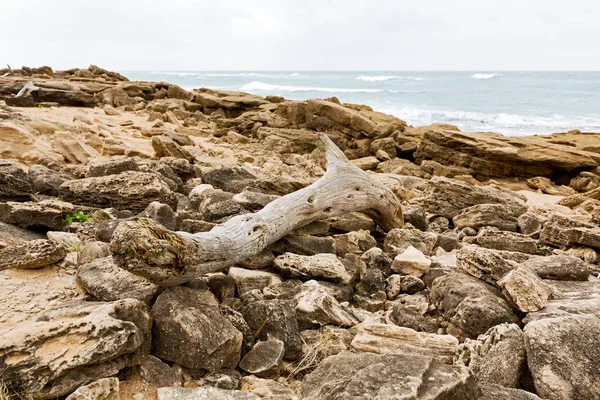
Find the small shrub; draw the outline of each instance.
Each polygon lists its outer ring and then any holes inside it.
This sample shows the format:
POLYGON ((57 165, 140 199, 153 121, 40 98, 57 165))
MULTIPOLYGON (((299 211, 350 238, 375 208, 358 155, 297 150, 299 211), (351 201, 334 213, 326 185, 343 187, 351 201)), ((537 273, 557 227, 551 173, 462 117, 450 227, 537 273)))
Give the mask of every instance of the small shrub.
POLYGON ((67 214, 63 217, 63 221, 66 223, 78 222, 85 223, 88 221, 89 217, 84 212, 80 211, 76 211, 71 214, 67 214))

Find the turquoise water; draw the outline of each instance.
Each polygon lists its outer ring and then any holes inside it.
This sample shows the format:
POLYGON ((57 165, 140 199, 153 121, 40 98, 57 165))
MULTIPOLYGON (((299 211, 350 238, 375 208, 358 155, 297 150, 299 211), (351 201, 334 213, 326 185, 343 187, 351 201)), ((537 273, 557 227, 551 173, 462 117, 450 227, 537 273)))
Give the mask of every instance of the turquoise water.
POLYGON ((439 122, 454 124, 464 131, 492 131, 512 135, 524 135, 559 132, 573 129, 600 132, 600 72, 393 72, 353 71, 335 72, 319 71, 277 72, 161 71, 133 72, 122 72, 131 80, 164 81, 177 84, 186 89, 205 87, 217 89, 240 91, 261 95, 280 95, 290 99, 324 98, 335 96, 343 102, 366 104, 377 110, 394 115, 415 126, 439 122))

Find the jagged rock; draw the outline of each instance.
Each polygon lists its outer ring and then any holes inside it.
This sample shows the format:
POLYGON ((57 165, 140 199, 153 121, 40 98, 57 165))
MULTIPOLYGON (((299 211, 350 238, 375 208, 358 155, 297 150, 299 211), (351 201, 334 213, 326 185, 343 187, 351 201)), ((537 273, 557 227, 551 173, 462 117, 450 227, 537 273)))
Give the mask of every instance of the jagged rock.
POLYGON ((466 245, 457 251, 456 256, 456 267, 457 269, 491 284, 495 285, 497 281, 503 277, 509 272, 517 267, 516 263, 512 261, 504 259, 498 252, 478 246, 470 245, 466 245))
POLYGON ((29 167, 28 173, 32 186, 33 192, 53 196, 58 196, 60 185, 65 181, 73 179, 74 177, 54 171, 43 165, 36 164, 29 167))
POLYGON ((175 214, 173 210, 169 205, 154 201, 148 205, 144 211, 139 215, 143 217, 152 219, 162 225, 167 229, 172 230, 176 230, 176 218, 175 214))
POLYGON ((538 241, 526 235, 514 232, 496 231, 489 229, 482 229, 476 237, 475 241, 480 246, 491 249, 513 251, 536 255, 546 255, 550 252, 546 248, 540 246, 538 241))
POLYGON ((78 260, 79 264, 84 264, 89 263, 99 258, 107 257, 111 255, 110 249, 110 245, 111 244, 97 241, 87 243, 81 247, 78 256, 78 260))
POLYGON ((496 283, 501 287, 506 298, 513 302, 522 312, 530 312, 537 311, 545 307, 552 294, 552 288, 545 283, 533 272, 525 267, 520 266, 510 271, 501 279, 496 283))
POLYGON ((278 242, 282 247, 282 251, 278 252, 289 252, 304 255, 315 255, 323 253, 329 253, 334 254, 336 253, 335 246, 335 240, 331 237, 319 237, 304 235, 287 235, 278 242))
POLYGON ((386 287, 386 292, 389 300, 393 300, 398 294, 402 293, 406 293, 413 294, 425 288, 424 282, 420 279, 414 276, 410 275, 404 275, 393 274, 386 279, 387 286, 386 287))
POLYGON ((422 231, 427 231, 428 227, 428 223, 426 213, 424 208, 420 206, 402 205, 402 211, 404 222, 412 225, 416 228, 422 231))
POLYGON ((500 290, 484 282, 465 274, 457 272, 453 272, 443 276, 439 277, 433 281, 430 296, 431 301, 438 309, 440 313, 452 326, 448 326, 448 332, 452 333, 457 330, 457 334, 470 338, 475 338, 479 335, 485 333, 489 328, 505 322, 518 324, 520 320, 507 302, 503 299, 500 290))
POLYGON ((477 377, 479 381, 513 388, 517 386, 525 365, 525 348, 524 335, 520 328, 514 324, 503 323, 489 329, 485 334, 479 335, 476 340, 468 339, 458 346, 457 358, 454 364, 467 366, 477 377))
POLYGON ((532 393, 523 390, 510 388, 495 384, 488 383, 484 382, 480 382, 479 386, 481 391, 481 397, 479 397, 479 400, 541 400, 538 396, 532 393))
POLYGON ((274 299, 270 300, 259 300, 243 306, 240 310, 246 321, 259 340, 268 340, 269 337, 283 341, 285 346, 285 354, 284 358, 287 360, 295 360, 301 355, 302 345, 296 314, 294 307, 293 302, 279 299, 274 299))
POLYGON ((562 247, 566 247, 576 244, 590 247, 596 249, 600 249, 600 230, 597 225, 590 222, 565 216, 553 215, 545 224, 540 233, 540 242, 562 247))
POLYGON ((66 302, 46 311, 37 318, 0 334, 0 362, 3 366, 2 379, 6 385, 16 387, 38 399, 53 399, 67 394, 81 386, 101 378, 117 374, 123 368, 135 364, 138 357, 149 352, 151 321, 146 305, 134 299, 125 299, 110 303, 74 301, 66 302))
POLYGON ((205 88, 195 89, 192 93, 194 96, 194 101, 202 106, 204 114, 209 115, 221 108, 227 118, 235 118, 247 111, 257 109, 260 105, 269 103, 261 97, 245 93, 209 89, 205 88))
POLYGON ((380 399, 393 398, 431 400, 453 399, 474 400, 479 398, 479 392, 475 378, 467 368, 448 365, 427 357, 404 354, 380 354, 364 353, 356 354, 345 352, 327 358, 310 374, 305 377, 301 385, 302 398, 306 400, 361 399, 380 399))
POLYGON ((374 322, 365 322, 355 327, 356 335, 350 344, 355 351, 362 352, 367 352, 381 354, 415 354, 434 358, 444 363, 451 364, 455 356, 458 344, 458 340, 454 337, 450 335, 439 335, 431 333, 419 332, 410 328, 393 325, 374 322))
POLYGON ((535 190, 539 190, 547 194, 561 196, 568 196, 576 193, 574 189, 570 187, 566 186, 559 186, 555 184, 549 179, 545 177, 535 177, 527 179, 527 185, 531 188, 535 190))
POLYGON ((526 325, 533 321, 546 318, 556 318, 570 315, 589 314, 600 316, 600 282, 596 279, 591 278, 587 281, 556 281, 544 280, 544 282, 552 287, 553 293, 553 298, 549 300, 547 306, 539 311, 528 313, 523 321, 526 325))
POLYGON ((254 256, 239 263, 242 267, 250 269, 255 269, 266 268, 271 267, 275 259, 275 257, 272 251, 268 249, 264 249, 264 250, 254 256))
POLYGON ((426 208, 427 212, 448 218, 452 218, 459 214, 466 208, 480 204, 501 204, 510 209, 513 214, 519 215, 527 211, 527 206, 524 198, 520 195, 510 190, 495 185, 485 186, 473 186, 467 183, 449 178, 439 177, 434 177, 428 181, 422 196, 418 201, 426 208))
POLYGON ((389 315, 390 321, 399 326, 409 328, 418 331, 433 333, 437 333, 437 324, 424 316, 420 313, 404 306, 402 304, 395 302, 389 315))
POLYGON ((245 168, 237 167, 232 168, 219 168, 213 169, 203 174, 202 178, 204 182, 222 190, 226 192, 235 193, 242 193, 246 187, 250 186, 255 183, 259 179, 245 168))
POLYGON ((32 186, 28 176, 19 165, 4 160, 0 160, 0 201, 28 201, 32 199, 32 186))
POLYGON ((322 279, 329 280, 333 282, 348 284, 352 277, 346 270, 343 263, 333 254, 319 254, 311 256, 306 256, 290 253, 286 253, 274 259, 274 266, 285 275, 295 278, 307 280, 314 279, 322 279))
POLYGON ((164 388, 159 388, 157 392, 158 400, 260 400, 262 399, 253 393, 237 390, 230 390, 213 387, 180 388, 171 387, 162 387, 164 388))
POLYGON ((306 119, 307 125, 319 131, 326 132, 333 129, 356 138, 363 136, 372 137, 376 137, 383 136, 392 132, 393 128, 388 124, 378 124, 358 112, 335 103, 323 100, 311 99, 307 101, 306 110, 306 119))
POLYGON ((399 273, 414 276, 418 278, 429 271, 429 269, 431 262, 421 251, 411 246, 410 246, 405 250, 396 256, 393 261, 391 267, 392 270, 399 273))
POLYGON ((235 282, 238 294, 241 295, 247 292, 257 289, 262 290, 262 289, 282 282, 281 278, 277 274, 269 272, 245 269, 236 267, 229 268, 228 274, 235 282))
POLYGON ((39 268, 56 263, 64 259, 67 254, 66 248, 60 243, 50 240, 39 239, 25 242, 25 243, 0 248, 0 270, 11 268, 32 269, 39 268))
POLYGON ((571 315, 562 317, 543 319, 528 323, 524 330, 528 366, 532 376, 537 393, 543 398, 551 400, 578 399, 593 399, 600 398, 600 372, 598 368, 598 361, 600 357, 600 348, 597 342, 600 335, 600 317, 592 315, 571 315))
POLYGON ((433 130, 426 132, 415 155, 416 160, 431 159, 446 165, 468 167, 476 171, 476 177, 486 178, 491 177, 520 177, 549 176, 560 173, 592 168, 598 165, 598 158, 596 154, 580 150, 570 146, 551 143, 538 136, 514 137, 509 137, 493 133, 471 133, 442 130, 433 130))
MULTIPOLYGON (((33 232, 11 225, 0 222, 0 244, 1 242, 0 248, 3 247, 17 245, 30 241, 35 240, 42 239, 45 237, 41 234, 33 232)), ((0 203, 0 210, 2 209, 2 205, 0 203)))
POLYGON ((267 194, 251 191, 244 191, 237 194, 232 197, 232 200, 237 203, 241 206, 248 210, 253 211, 261 209, 271 202, 279 197, 279 196, 267 194))
POLYGON ((381 249, 377 247, 375 247, 366 251, 361 257, 361 259, 366 265, 367 270, 376 269, 380 270, 387 275, 391 275, 391 266, 393 259, 381 249))
POLYGON ((336 217, 328 218, 327 221, 330 225, 331 230, 334 231, 350 232, 362 230, 366 230, 372 232, 376 230, 376 225, 372 219, 360 213, 349 213, 336 217))
POLYGON ((296 312, 301 326, 307 326, 333 324, 339 326, 353 326, 356 322, 341 306, 335 298, 322 286, 318 282, 311 280, 303 284, 299 293, 295 296, 296 306, 296 312))
POLYGON ((577 257, 566 255, 553 255, 544 257, 532 257, 522 263, 522 266, 530 270, 542 279, 565 280, 587 281, 591 271, 589 264, 577 257))
POLYGON ((282 382, 269 379, 263 379, 250 375, 242 378, 242 390, 248 392, 252 392, 264 400, 297 400, 299 399, 294 391, 282 382))
POLYGON ((103 301, 111 301, 129 298, 134 298, 148 304, 155 298, 159 290, 158 286, 145 279, 118 267, 114 263, 112 257, 105 257, 103 258, 98 258, 86 264, 80 265, 77 271, 76 279, 77 283, 83 287, 86 292, 103 301))
POLYGON ((380 160, 375 157, 371 156, 367 156, 369 157, 364 157, 352 160, 352 163, 356 166, 362 170, 368 170, 373 169, 379 165, 380 161, 380 160))
POLYGON ((176 362, 188 368, 216 371, 222 368, 235 368, 240 358, 242 335, 228 320, 219 313, 217 301, 210 292, 183 287, 169 287, 159 295, 151 311, 154 323, 153 330, 153 354, 163 359, 176 362))
POLYGON ((253 331, 245 320, 242 314, 223 304, 220 307, 220 311, 223 316, 228 319, 235 328, 242 333, 243 337, 241 352, 242 356, 248 352, 255 344, 254 336, 255 332, 253 331))
POLYGON ((184 159, 192 163, 195 159, 195 156, 186 149, 174 141, 170 136, 164 135, 158 136, 153 136, 151 140, 152 146, 158 158, 167 157, 172 157, 184 159))
POLYGON ((414 247, 425 255, 431 255, 438 238, 438 235, 432 232, 424 232, 417 229, 397 228, 390 231, 386 236, 384 243, 384 251, 393 256, 400 254, 410 247, 414 247))
POLYGON ((118 378, 103 378, 89 384, 81 387, 67 397, 65 400, 120 400, 119 389, 119 382, 118 378))
POLYGON ((138 164, 134 158, 126 158, 122 159, 111 160, 97 163, 89 165, 86 177, 98 177, 112 175, 116 175, 126 171, 139 171, 139 167, 138 164))
MULTIPOLYGON (((133 369, 134 376, 148 384, 160 387, 167 386, 181 386, 183 378, 181 368, 170 367, 170 366, 159 359, 151 355, 147 355, 140 358, 140 364, 133 369)), ((127 381, 131 378, 127 373, 127 381)))
POLYGON ((128 171, 115 175, 88 178, 67 181, 60 186, 60 196, 66 201, 78 204, 104 208, 109 207, 136 212, 141 212, 152 202, 156 201, 176 207, 176 199, 166 183, 161 180, 156 174, 143 172, 128 171))
POLYGON ((271 377, 279 374, 285 351, 284 344, 282 341, 275 339, 257 342, 254 346, 244 357, 240 362, 239 366, 242 370, 260 377, 271 377))
POLYGON ((458 214, 452 218, 454 225, 458 230, 466 227, 477 229, 488 226, 495 227, 504 231, 517 231, 518 215, 512 209, 501 204, 478 204, 464 209, 458 214))

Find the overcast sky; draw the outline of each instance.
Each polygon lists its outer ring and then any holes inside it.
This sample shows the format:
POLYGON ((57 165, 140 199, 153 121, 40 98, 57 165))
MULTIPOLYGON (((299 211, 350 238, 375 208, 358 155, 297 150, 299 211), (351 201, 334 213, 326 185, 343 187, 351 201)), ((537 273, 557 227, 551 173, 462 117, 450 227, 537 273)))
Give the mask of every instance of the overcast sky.
POLYGON ((1 0, 0 13, 0 67, 7 63, 13 67, 49 65, 56 69, 87 66, 92 63, 112 70, 600 70, 600 0, 422 0, 414 1, 386 0, 215 0, 211 1, 195 0, 1 0))

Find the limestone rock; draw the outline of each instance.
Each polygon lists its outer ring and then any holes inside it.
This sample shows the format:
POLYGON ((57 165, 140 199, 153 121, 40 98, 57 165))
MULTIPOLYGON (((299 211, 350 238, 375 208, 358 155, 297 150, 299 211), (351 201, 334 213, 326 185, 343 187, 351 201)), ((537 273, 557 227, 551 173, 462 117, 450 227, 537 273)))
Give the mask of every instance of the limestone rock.
POLYGON ((249 270, 232 266, 229 270, 228 274, 235 282, 238 294, 241 295, 252 290, 258 289, 261 290, 266 287, 283 282, 277 274, 270 272, 254 270, 249 270))
POLYGON ((250 375, 242 378, 242 390, 253 393, 264 400, 297 400, 299 399, 295 392, 288 386, 281 382, 270 379, 263 379, 250 375))
POLYGON ((351 281, 351 276, 346 270, 343 263, 333 254, 319 254, 311 256, 306 256, 289 253, 285 253, 274 260, 274 266, 284 274, 293 278, 297 278, 306 280, 315 279, 324 279, 334 282, 347 284, 351 281))
POLYGON ((456 265, 457 269, 482 280, 490 284, 495 285, 497 281, 503 277, 509 272, 517 267, 517 264, 509 260, 505 260, 498 252, 478 246, 470 245, 466 245, 457 251, 456 256, 456 265))
POLYGON ((33 193, 45 194, 51 196, 58 196, 60 185, 65 181, 73 179, 73 177, 59 172, 54 171, 43 165, 36 164, 30 167, 28 173, 32 186, 33 193))
POLYGON ((464 209, 458 214, 452 218, 455 227, 459 229, 467 227, 478 229, 488 226, 495 227, 504 231, 517 231, 518 220, 519 215, 509 208, 501 204, 478 204, 464 209))
POLYGON ((17 202, 12 202, 0 203, 0 220, 5 223, 15 225, 24 228, 39 228, 53 230, 59 230, 64 226, 63 215, 73 213, 75 210, 74 206, 70 203, 51 200, 44 200, 37 202, 27 202, 23 203, 17 202))
POLYGON ((414 276, 418 278, 429 271, 429 268, 432 262, 420 251, 410 245, 406 250, 396 256, 393 261, 391 267, 393 271, 403 274, 414 276))
POLYGON ((169 387, 158 388, 157 394, 158 396, 158 400, 261 400, 261 398, 252 393, 238 390, 230 390, 213 387, 181 388, 169 387))
POLYGON ((153 330, 153 354, 163 359, 176 362, 188 368, 216 371, 222 368, 235 368, 240 358, 242 335, 228 320, 219 313, 216 301, 210 292, 182 287, 169 287, 159 295, 151 311, 154 323, 153 330))
POLYGON ((169 205, 155 201, 150 203, 146 209, 139 215, 143 217, 152 219, 157 222, 164 226, 167 230, 176 230, 176 216, 173 210, 169 205))
POLYGON ((534 177, 527 180, 527 184, 530 188, 541 191, 547 194, 561 196, 568 196, 576 193, 575 190, 570 187, 566 186, 559 186, 555 184, 549 179, 545 177, 534 177))
POLYGON ((161 135, 159 136, 153 136, 151 142, 152 142, 152 146, 158 158, 167 157, 174 157, 184 159, 193 162, 195 159, 194 155, 190 153, 187 149, 177 143, 170 137, 166 135, 161 135))
POLYGON ((21 244, 0 248, 0 270, 11 268, 32 269, 39 268, 56 263, 64 259, 67 253, 66 249, 61 243, 49 240, 39 239, 26 242, 21 244))
POLYGON ((341 306, 335 298, 322 286, 318 282, 311 280, 303 284, 299 293, 295 296, 296 306, 296 310, 300 324, 304 326, 333 324, 339 326, 353 326, 356 322, 341 306))
POLYGON ((332 129, 342 132, 353 137, 358 138, 363 135, 369 137, 376 137, 386 133, 386 129, 391 134, 391 126, 384 125, 380 126, 368 118, 353 110, 332 102, 323 100, 312 99, 307 101, 306 112, 306 116, 307 124, 318 131, 326 132, 332 129))
POLYGON ((566 255, 552 255, 544 257, 533 257, 523 262, 522 266, 527 268, 543 279, 564 280, 568 280, 587 281, 591 271, 590 265, 577 257, 566 255))
POLYGON ((386 279, 386 292, 389 300, 393 300, 398 294, 402 293, 406 293, 413 294, 420 291, 425 288, 424 282, 420 279, 414 276, 410 275, 404 275, 393 274, 386 279))
POLYGON ((437 333, 437 324, 433 321, 427 318, 420 313, 403 305, 399 302, 394 302, 392 309, 389 315, 389 318, 395 325, 412 329, 416 331, 422 332, 437 333))
POLYGON ((540 246, 538 241, 526 235, 514 232, 496 231, 489 229, 482 229, 477 236, 475 240, 478 245, 486 248, 498 250, 514 251, 536 255, 546 255, 550 252, 542 246, 540 246))
MULTIPOLYGON (((182 380, 182 376, 181 367, 177 367, 175 366, 171 367, 156 357, 150 355, 140 357, 140 364, 133 368, 137 376, 147 384, 158 386, 160 387, 165 386, 181 386, 182 380)), ((126 379, 129 380, 129 374, 126 379)))
POLYGON ((0 160, 0 201, 27 201, 32 199, 32 186, 28 176, 19 165, 4 160, 0 160))
POLYGON ((456 364, 467 366, 477 377, 479 381, 514 388, 518 385, 525 363, 525 348, 524 335, 520 328, 514 324, 503 323, 489 329, 485 334, 479 335, 476 340, 468 339, 458 346, 458 351, 456 364))
POLYGON ((98 299, 104 301, 111 301, 129 298, 134 298, 148 304, 155 298, 159 290, 158 286, 145 279, 118 267, 114 263, 112 257, 96 258, 89 263, 81 265, 77 270, 76 281, 80 285, 89 293, 98 299))
POLYGON ((240 92, 235 92, 209 89, 205 88, 193 90, 194 102, 201 105, 204 114, 209 115, 215 111, 221 109, 228 118, 234 118, 246 111, 257 109, 260 105, 268 103, 262 97, 240 92))
POLYGON ((89 165, 86 177, 98 177, 112 175, 116 175, 126 171, 139 171, 139 166, 136 160, 133 158, 128 157, 123 159, 113 159, 106 161, 96 163, 89 165))
POLYGON ((285 351, 284 344, 282 341, 275 339, 271 340, 257 342, 254 346, 244 357, 240 362, 239 366, 242 370, 260 377, 268 377, 275 376, 279 374, 285 351))
POLYGON ((342 257, 349 253, 356 254, 362 254, 369 249, 377 246, 376 239, 370 234, 368 230, 358 230, 360 231, 351 232, 334 236, 336 253, 338 256, 342 257))
POLYGON ((463 273, 455 272, 434 279, 429 298, 436 306, 440 313, 453 326, 448 328, 449 334, 454 329, 458 329, 457 333, 469 338, 475 338, 479 335, 485 333, 489 328, 505 322, 518 324, 520 320, 511 307, 503 298, 500 291, 495 287, 463 273))
POLYGON ((481 396, 478 400, 541 400, 538 396, 532 393, 528 392, 524 390, 516 389, 505 387, 497 384, 493 384, 482 382, 479 384, 481 391, 481 396))
POLYGON ((521 266, 509 272, 501 279, 496 283, 501 287, 506 298, 512 301, 522 312, 530 312, 537 311, 545 307, 553 292, 551 287, 545 283, 533 272, 525 267, 521 266))
POLYGON ((78 301, 66 302, 45 312, 36 319, 19 326, 0 335, 0 362, 3 366, 3 382, 10 386, 17 387, 39 399, 53 399, 69 393, 81 386, 101 378, 117 374, 122 368, 133 365, 137 357, 148 352, 150 340, 151 320, 146 305, 132 298, 109 303, 89 302, 78 301))
POLYGON ((578 399, 591 399, 600 398, 600 372, 598 368, 598 361, 600 357, 600 348, 597 344, 600 333, 600 317, 592 315, 574 315, 555 318, 543 319, 528 323, 525 328, 525 343, 527 354, 527 361, 537 392, 542 398, 551 400, 578 399))
POLYGON ((583 221, 579 219, 567 217, 568 216, 553 215, 544 225, 540 233, 540 242, 550 244, 556 246, 565 247, 573 245, 582 245, 596 249, 600 249, 600 229, 590 221, 583 221))
POLYGON ((118 378, 103 378, 89 384, 81 387, 67 397, 65 400, 120 400, 119 389, 119 382, 118 378))
POLYGON ((479 399, 479 392, 475 378, 467 368, 448 365, 427 357, 405 354, 380 354, 364 353, 356 354, 345 352, 325 359, 311 374, 306 376, 301 386, 302 398, 307 400, 360 399, 381 399, 394 398, 428 400, 456 399, 467 400, 479 399))
POLYGON ((156 174, 143 172, 127 171, 116 175, 101 177, 94 177, 67 181, 60 186, 60 195, 64 200, 78 204, 104 208, 109 207, 136 212, 141 212, 154 200, 175 207, 175 198, 166 183, 161 180, 156 174))
MULTIPOLYGON (((41 234, 37 233, 23 229, 13 225, 5 224, 4 222, 0 222, 0 241, 2 244, 0 247, 4 247, 8 246, 17 245, 30 241, 35 240, 42 239, 45 237, 41 234)), ((2 209, 2 205, 0 203, 0 209, 2 209)))
POLYGON ((438 238, 436 234, 432 232, 424 232, 417 229, 397 228, 387 233, 384 243, 384 251, 393 257, 401 253, 405 250, 412 246, 421 252, 426 255, 431 255, 438 238))

